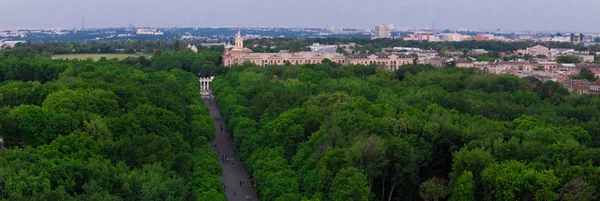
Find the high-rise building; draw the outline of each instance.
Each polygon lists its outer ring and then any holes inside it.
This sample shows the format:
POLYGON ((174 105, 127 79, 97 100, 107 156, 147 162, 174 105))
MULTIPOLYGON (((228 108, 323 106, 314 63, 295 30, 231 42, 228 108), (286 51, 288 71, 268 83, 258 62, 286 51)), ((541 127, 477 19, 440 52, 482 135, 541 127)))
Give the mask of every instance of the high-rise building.
POLYGON ((385 38, 392 38, 391 35, 390 31, 391 29, 391 25, 389 24, 378 24, 374 26, 376 27, 375 28, 371 38, 372 40, 376 39, 385 38))

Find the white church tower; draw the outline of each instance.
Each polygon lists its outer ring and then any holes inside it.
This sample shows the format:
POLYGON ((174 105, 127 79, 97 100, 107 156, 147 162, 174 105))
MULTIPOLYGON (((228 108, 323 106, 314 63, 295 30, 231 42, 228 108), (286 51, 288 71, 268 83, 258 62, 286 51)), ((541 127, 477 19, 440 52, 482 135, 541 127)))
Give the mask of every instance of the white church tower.
POLYGON ((244 48, 243 43, 243 38, 241 37, 241 33, 239 32, 241 32, 240 28, 238 28, 238 32, 235 39, 235 45, 234 49, 242 49, 244 48))

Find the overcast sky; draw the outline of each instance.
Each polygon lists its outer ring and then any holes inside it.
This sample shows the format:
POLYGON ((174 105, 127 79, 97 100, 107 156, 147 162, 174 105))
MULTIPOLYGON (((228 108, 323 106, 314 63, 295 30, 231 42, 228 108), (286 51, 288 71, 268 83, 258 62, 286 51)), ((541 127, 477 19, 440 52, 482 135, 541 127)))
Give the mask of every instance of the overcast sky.
POLYGON ((101 28, 127 26, 130 22, 135 26, 176 27, 247 26, 309 27, 346 27, 369 28, 378 23, 392 23, 397 27, 430 27, 435 20, 436 28, 466 28, 487 30, 491 29, 545 31, 600 32, 600 0, 0 0, 0 27, 61 28, 73 28, 81 26, 81 18, 85 17, 85 27, 101 28))

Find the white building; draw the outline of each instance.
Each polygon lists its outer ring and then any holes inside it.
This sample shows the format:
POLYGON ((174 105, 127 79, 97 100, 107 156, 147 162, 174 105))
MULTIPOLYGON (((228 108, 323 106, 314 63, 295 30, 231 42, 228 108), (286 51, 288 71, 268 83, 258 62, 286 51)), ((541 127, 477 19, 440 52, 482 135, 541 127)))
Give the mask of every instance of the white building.
POLYGON ((371 39, 389 38, 392 38, 390 32, 392 24, 378 24, 376 25, 372 35, 371 39))
POLYGON ((0 47, 4 46, 12 48, 14 48, 17 43, 26 43, 26 41, 0 41, 0 47))
POLYGON ((420 48, 404 47, 393 47, 393 50, 396 51, 421 51, 421 49, 420 48))
POLYGON ((326 50, 331 50, 335 51, 336 48, 338 48, 334 45, 322 45, 318 43, 315 43, 308 47, 314 52, 322 52, 326 50))
POLYGON ((442 41, 446 41, 453 42, 461 41, 468 36, 466 36, 456 33, 453 33, 449 34, 441 34, 440 36, 442 41))
POLYGON ((569 36, 555 36, 551 38, 550 41, 555 42, 571 42, 571 37, 569 36))
POLYGON ((583 54, 575 54, 575 56, 579 57, 580 61, 583 63, 593 63, 595 60, 595 55, 583 54))
POLYGON ((534 56, 541 55, 545 55, 543 56, 549 57, 550 56, 550 52, 549 48, 546 47, 541 45, 536 45, 536 46, 528 48, 527 47, 526 54, 528 54, 534 56))
POLYGON ((157 29, 138 29, 136 33, 138 35, 164 35, 164 33, 156 30, 157 29))
POLYGON ((196 46, 195 45, 187 44, 189 45, 185 48, 187 48, 196 53, 198 52, 198 50, 196 46))

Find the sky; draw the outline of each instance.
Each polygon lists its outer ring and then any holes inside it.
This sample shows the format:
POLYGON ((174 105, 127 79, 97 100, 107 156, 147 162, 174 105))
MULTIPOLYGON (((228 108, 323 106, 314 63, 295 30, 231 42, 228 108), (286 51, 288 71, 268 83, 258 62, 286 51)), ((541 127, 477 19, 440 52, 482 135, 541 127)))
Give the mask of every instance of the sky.
POLYGON ((391 23, 398 27, 430 27, 434 21, 436 28, 456 29, 461 28, 486 30, 545 31, 600 32, 600 0, 0 0, 0 27, 52 28, 56 27, 67 28, 79 28, 84 16, 86 28, 125 27, 131 22, 133 26, 166 27, 260 26, 265 27, 329 27, 370 28, 379 23, 391 23))

